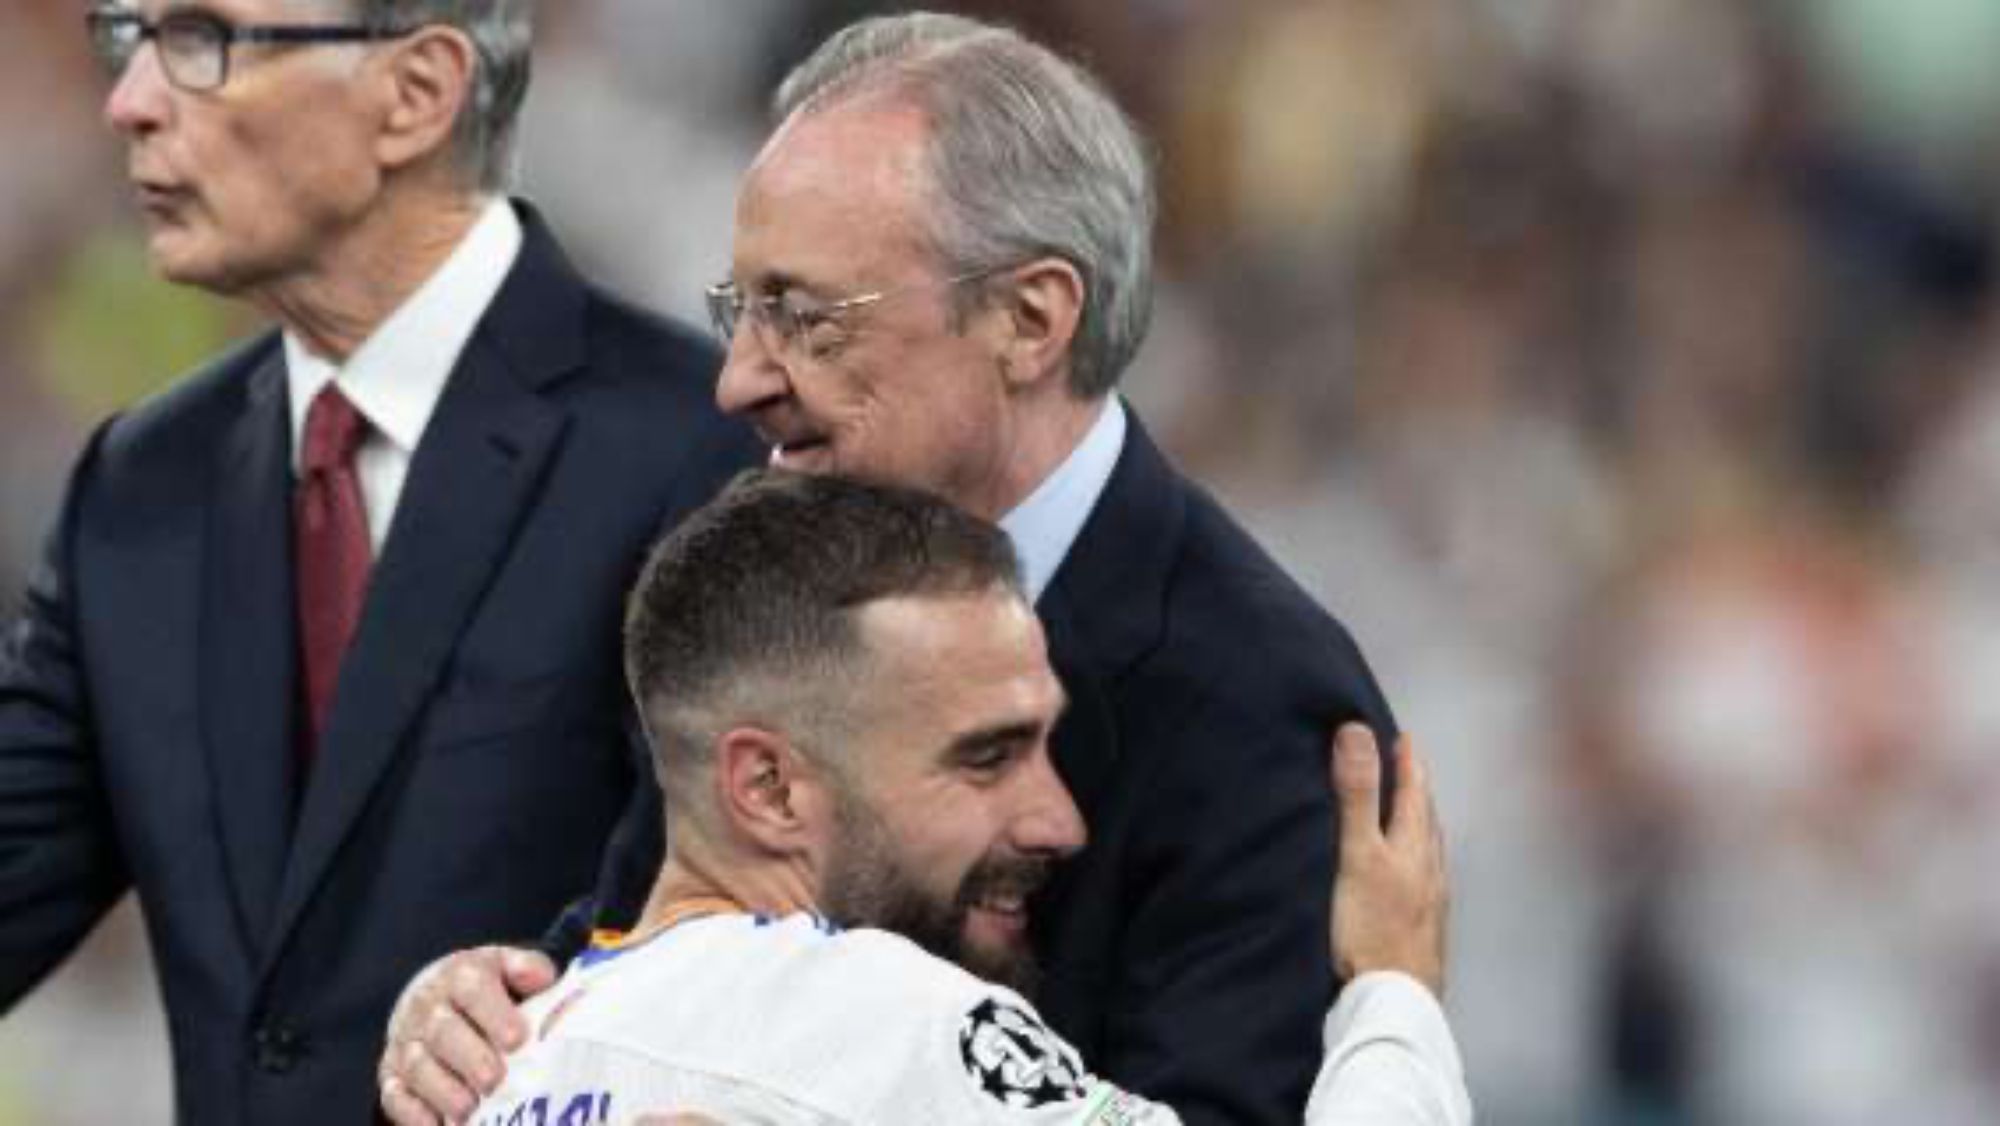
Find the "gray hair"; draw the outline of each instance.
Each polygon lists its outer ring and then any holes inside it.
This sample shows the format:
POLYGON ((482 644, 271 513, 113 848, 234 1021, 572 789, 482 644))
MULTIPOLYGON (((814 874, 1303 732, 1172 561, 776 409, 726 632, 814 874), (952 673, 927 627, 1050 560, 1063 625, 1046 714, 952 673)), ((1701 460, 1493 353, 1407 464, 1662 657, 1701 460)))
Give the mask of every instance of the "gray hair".
POLYGON ((1081 68, 1007 28, 952 15, 915 13, 864 19, 838 32, 788 75, 777 92, 773 108, 780 121, 879 93, 903 100, 923 113, 930 126, 926 164, 935 198, 925 234, 950 273, 997 268, 1045 255, 1061 258, 1081 272, 1087 290, 1069 375, 1073 392, 1086 399, 1107 395, 1140 347, 1150 324, 1152 298, 1152 237, 1157 208, 1151 165, 1137 131, 1097 79, 1081 68))
POLYGON ((371 26, 401 28, 441 25, 457 28, 468 36, 476 49, 477 59, 470 102, 459 112, 452 144, 460 166, 482 190, 502 190, 511 184, 515 168, 514 151, 519 113, 529 85, 532 36, 532 0, 354 0, 361 20, 371 26))

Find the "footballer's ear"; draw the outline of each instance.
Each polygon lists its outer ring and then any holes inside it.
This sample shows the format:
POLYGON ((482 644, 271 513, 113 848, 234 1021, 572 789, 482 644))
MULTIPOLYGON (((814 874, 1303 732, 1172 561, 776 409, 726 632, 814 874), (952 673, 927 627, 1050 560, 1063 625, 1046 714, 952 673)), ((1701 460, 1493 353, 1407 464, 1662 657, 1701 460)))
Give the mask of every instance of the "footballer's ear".
POLYGON ((800 850, 816 831, 815 770, 784 735, 762 728, 745 726, 731 729, 718 739, 716 750, 715 794, 722 814, 736 831, 770 852, 789 853, 800 850))

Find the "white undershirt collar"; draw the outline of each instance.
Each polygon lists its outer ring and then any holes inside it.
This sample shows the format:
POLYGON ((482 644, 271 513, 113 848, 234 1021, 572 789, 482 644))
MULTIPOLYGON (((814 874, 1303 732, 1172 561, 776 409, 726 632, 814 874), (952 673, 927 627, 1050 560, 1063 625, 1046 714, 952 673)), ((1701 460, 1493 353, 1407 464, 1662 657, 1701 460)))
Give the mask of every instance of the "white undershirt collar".
POLYGON ((372 430, 356 459, 376 550, 380 551, 411 461, 465 346, 513 266, 524 238, 520 223, 506 199, 494 198, 444 264, 378 327, 341 366, 313 353, 289 330, 283 334, 292 431, 293 466, 296 473, 306 415, 314 398, 327 383, 334 382, 369 422, 372 430))
POLYGON ((1128 426, 1126 412, 1116 395, 1109 397, 1085 437, 1057 469, 1041 482, 1030 496, 1005 515, 999 524, 1013 542, 1031 599, 1038 601, 1068 554, 1106 486, 1122 451, 1128 426))

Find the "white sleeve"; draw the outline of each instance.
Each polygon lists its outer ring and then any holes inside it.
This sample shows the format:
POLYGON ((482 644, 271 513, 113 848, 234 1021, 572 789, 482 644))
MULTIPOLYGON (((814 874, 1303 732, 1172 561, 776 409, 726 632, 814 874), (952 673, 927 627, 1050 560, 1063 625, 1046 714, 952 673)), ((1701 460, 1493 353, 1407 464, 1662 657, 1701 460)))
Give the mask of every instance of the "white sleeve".
POLYGON ((1471 1126, 1473 1114, 1457 1047, 1440 1004, 1425 986, 1401 972, 1366 973, 1348 983, 1325 1021, 1324 1034, 1325 1054, 1306 1112, 1306 1126, 1471 1126))
MULTIPOLYGON (((1325 1054, 1305 1115, 1306 1126, 1471 1126, 1473 1115, 1457 1049, 1442 1008, 1426 987, 1404 973, 1367 973, 1349 983, 1324 1023, 1325 1054)), ((989 995, 956 1012, 946 1007, 952 1023, 933 1026, 930 1052, 911 1053, 914 1068, 951 1078, 930 1120, 989 1123, 998 1126, 1179 1126, 1174 1110, 1125 1091, 1087 1072, 1073 1049, 1043 1025, 1030 1006, 1009 995, 989 995)), ((912 1076, 912 1087, 926 1080, 912 1076)))

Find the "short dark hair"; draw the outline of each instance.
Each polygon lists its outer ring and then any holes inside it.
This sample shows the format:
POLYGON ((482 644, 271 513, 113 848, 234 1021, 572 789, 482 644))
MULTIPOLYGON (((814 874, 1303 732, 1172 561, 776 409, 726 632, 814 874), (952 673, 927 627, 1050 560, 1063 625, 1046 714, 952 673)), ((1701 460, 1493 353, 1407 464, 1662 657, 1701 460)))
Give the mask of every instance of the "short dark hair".
POLYGON ((670 808, 680 811, 718 736, 742 722, 765 724, 825 753, 838 753, 857 671, 867 661, 854 614, 869 603, 892 597, 973 595, 998 590, 1026 600, 1012 544, 999 528, 925 492, 834 477, 757 468, 741 474, 712 502, 688 518, 656 547, 628 602, 625 630, 625 672, 653 747, 670 808))

